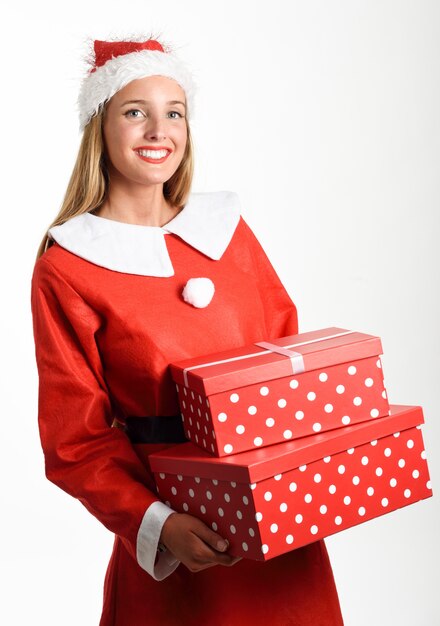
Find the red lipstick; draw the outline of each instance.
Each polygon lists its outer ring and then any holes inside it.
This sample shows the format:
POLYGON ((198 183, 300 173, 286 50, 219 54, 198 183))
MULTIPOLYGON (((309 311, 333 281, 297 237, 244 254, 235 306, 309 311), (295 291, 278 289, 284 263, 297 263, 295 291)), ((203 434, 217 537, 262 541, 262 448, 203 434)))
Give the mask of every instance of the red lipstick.
POLYGON ((134 149, 137 155, 143 160, 149 163, 157 163, 159 164, 164 162, 168 157, 172 151, 171 149, 165 146, 158 146, 141 146, 134 149), (166 150, 167 154, 163 157, 159 159, 155 158, 151 158, 144 156, 139 153, 139 150, 152 150, 157 151, 162 150, 166 150))

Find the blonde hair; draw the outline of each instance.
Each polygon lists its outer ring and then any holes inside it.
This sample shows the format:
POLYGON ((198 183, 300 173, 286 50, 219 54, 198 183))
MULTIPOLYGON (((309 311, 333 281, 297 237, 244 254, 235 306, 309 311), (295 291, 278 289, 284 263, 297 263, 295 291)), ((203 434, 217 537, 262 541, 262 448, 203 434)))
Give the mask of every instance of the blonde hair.
MULTIPOLYGON (((59 225, 76 216, 98 208, 107 197, 109 181, 103 135, 103 123, 107 107, 106 102, 84 128, 83 134, 77 157, 59 213, 47 229, 59 225)), ((171 178, 164 183, 163 189, 164 197, 174 207, 183 208, 191 189, 194 167, 194 150, 188 120, 186 120, 187 128, 187 142, 182 160, 178 168, 171 178)), ((36 260, 54 243, 46 231, 37 253, 36 260)))

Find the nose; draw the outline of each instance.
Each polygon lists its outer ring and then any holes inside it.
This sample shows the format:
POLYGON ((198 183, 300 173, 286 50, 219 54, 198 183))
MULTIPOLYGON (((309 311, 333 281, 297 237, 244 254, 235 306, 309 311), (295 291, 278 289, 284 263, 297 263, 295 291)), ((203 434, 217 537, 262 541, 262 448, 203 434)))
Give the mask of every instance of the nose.
POLYGON ((166 121, 158 115, 152 116, 149 120, 145 130, 145 137, 149 139, 163 140, 166 136, 166 121))

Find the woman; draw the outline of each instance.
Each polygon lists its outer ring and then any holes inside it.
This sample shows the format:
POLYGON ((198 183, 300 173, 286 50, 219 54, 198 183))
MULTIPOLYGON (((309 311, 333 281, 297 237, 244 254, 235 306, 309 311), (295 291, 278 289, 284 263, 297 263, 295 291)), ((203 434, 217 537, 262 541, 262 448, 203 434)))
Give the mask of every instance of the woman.
POLYGON ((105 580, 101 626, 188 625, 238 625, 251 624, 331 626, 343 624, 333 574, 323 540, 263 563, 237 558, 228 552, 227 537, 222 537, 196 517, 175 512, 159 499, 147 459, 151 452, 184 441, 177 396, 168 368, 170 362, 298 332, 296 309, 254 234, 242 217, 235 192, 191 193, 193 162, 189 117, 193 107, 194 84, 191 76, 173 52, 152 38, 139 42, 94 42, 93 67, 83 81, 79 102, 83 139, 62 208, 41 244, 32 279, 32 308, 39 380, 39 425, 48 479, 75 497, 116 536, 105 580), (209 279, 215 290, 203 303, 188 287, 190 278, 209 279))

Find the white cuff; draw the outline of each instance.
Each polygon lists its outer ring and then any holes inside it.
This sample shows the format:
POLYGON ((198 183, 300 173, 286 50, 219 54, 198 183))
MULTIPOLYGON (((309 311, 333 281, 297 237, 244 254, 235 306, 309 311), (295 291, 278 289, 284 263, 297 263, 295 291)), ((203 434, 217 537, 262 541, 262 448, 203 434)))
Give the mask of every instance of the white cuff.
POLYGON ((158 545, 161 532, 164 523, 169 516, 175 511, 160 501, 154 501, 148 508, 145 513, 140 526, 137 537, 137 560, 140 566, 152 576, 156 580, 162 580, 171 574, 178 566, 180 562, 167 550, 163 552, 157 552, 158 545), (155 563, 157 554, 159 555, 156 565, 155 563))

